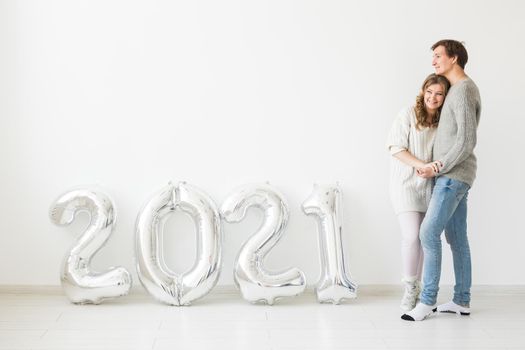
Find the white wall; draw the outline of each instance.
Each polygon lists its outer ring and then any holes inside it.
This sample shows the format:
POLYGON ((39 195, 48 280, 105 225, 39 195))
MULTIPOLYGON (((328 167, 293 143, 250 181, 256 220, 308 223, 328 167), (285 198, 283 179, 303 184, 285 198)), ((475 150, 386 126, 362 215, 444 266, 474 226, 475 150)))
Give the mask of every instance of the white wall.
MULTIPOLYGON (((88 217, 82 214, 72 226, 62 228, 51 225, 47 211, 54 198, 72 186, 95 183, 105 188, 115 201, 119 217, 114 235, 93 261, 97 269, 122 264, 132 271, 138 286, 133 260, 135 216, 148 197, 169 181, 185 180, 205 190, 220 204, 232 189, 243 183, 269 181, 286 195, 292 212, 286 235, 266 261, 271 270, 294 266, 304 270, 311 285, 319 276, 316 226, 314 220, 303 215, 299 208, 314 182, 329 183, 340 181, 345 197, 345 246, 351 273, 360 284, 400 283, 399 231, 388 197, 388 156, 384 146, 387 131, 397 111, 412 102, 424 77, 432 71, 430 46, 442 37, 464 40, 470 55, 467 71, 480 87, 483 104, 478 146, 479 172, 469 199, 469 226, 475 284, 525 284, 523 249, 525 239, 522 221, 524 166, 519 153, 524 147, 524 66, 525 6, 521 1, 326 1, 0 1, 0 218, 0 285, 59 285, 58 271, 63 256, 86 225, 88 217)), ((170 265, 180 271, 192 265, 195 256, 193 231, 177 232, 179 227, 192 229, 189 219, 176 214, 167 225, 170 265)), ((243 241, 252 233, 263 217, 254 209, 246 221, 238 225, 224 224, 224 266, 219 284, 231 284, 233 261, 243 241)), ((453 282, 450 253, 445 249, 443 284, 453 282)))

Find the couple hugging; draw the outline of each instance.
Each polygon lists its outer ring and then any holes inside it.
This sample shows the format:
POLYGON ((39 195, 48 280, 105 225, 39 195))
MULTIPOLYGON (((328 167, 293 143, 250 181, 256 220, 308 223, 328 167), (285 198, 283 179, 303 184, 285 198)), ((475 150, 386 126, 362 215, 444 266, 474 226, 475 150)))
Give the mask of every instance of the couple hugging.
POLYGON ((435 312, 449 312, 465 315, 470 315, 471 259, 467 233, 467 197, 476 175, 476 158, 473 152, 476 142, 476 133, 480 116, 481 104, 478 88, 471 78, 466 75, 464 69, 469 56, 462 43, 454 40, 442 40, 432 45, 432 63, 435 73, 426 78, 414 105, 400 112, 393 124, 388 137, 387 145, 392 157, 391 165, 390 190, 391 199, 400 224, 402 235, 402 273, 405 290, 400 306, 407 312, 400 317, 404 320, 420 321, 435 312), (438 306, 437 299, 441 269, 442 250, 441 235, 443 231, 452 251, 455 280, 453 300, 438 306))

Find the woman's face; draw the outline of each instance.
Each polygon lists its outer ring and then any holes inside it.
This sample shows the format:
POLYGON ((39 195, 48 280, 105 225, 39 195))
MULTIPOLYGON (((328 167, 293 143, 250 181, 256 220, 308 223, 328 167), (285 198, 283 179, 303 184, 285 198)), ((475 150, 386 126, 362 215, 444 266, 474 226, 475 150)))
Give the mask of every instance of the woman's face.
POLYGON ((424 101, 426 109, 431 112, 435 111, 442 106, 445 98, 445 95, 443 86, 439 84, 432 84, 427 87, 424 92, 424 101))

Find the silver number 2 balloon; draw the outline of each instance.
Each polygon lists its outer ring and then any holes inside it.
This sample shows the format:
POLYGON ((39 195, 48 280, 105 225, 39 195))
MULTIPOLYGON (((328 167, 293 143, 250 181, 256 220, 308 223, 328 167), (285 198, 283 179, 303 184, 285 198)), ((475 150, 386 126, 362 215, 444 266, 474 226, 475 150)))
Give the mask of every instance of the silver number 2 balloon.
POLYGON ((314 189, 310 196, 306 199, 302 206, 303 212, 307 215, 315 215, 318 221, 321 274, 319 281, 316 287, 317 298, 319 302, 330 302, 337 304, 343 299, 355 298, 357 285, 346 275, 341 233, 342 233, 342 195, 339 186, 322 186, 314 185, 314 189))
POLYGON ((193 301, 206 295, 215 285, 219 277, 221 257, 221 230, 219 213, 213 201, 203 192, 185 183, 181 183, 176 186, 170 183, 147 202, 139 214, 136 223, 136 265, 140 280, 147 291, 158 300, 170 305, 189 305, 193 301), (171 271, 164 261, 162 250, 162 230, 168 214, 176 210, 180 210, 189 215, 195 224, 197 237, 197 260, 190 270, 182 274, 178 275, 171 271))
POLYGON ((304 273, 295 267, 281 273, 275 274, 265 271, 262 266, 263 259, 282 237, 288 218, 288 209, 283 197, 270 185, 262 184, 246 185, 233 192, 224 202, 221 207, 221 215, 228 222, 240 222, 245 216, 247 209, 254 206, 264 210, 264 221, 256 233, 245 242, 236 260, 234 271, 234 281, 239 288, 244 299, 250 302, 265 302, 272 305, 277 298, 298 295, 304 291, 306 284, 304 273))
POLYGON ((113 230, 115 222, 115 213, 112 201, 101 191, 94 189, 76 189, 68 192, 59 197, 51 206, 50 215, 51 221, 57 225, 68 225, 72 223, 77 213, 81 211, 87 211, 90 215, 90 222, 86 230, 66 256, 62 264, 61 281, 65 293, 73 303, 89 303, 98 304, 104 299, 126 295, 131 288, 132 280, 130 273, 123 267, 112 268, 108 271, 101 273, 91 272, 90 263, 93 256, 107 241, 113 230))

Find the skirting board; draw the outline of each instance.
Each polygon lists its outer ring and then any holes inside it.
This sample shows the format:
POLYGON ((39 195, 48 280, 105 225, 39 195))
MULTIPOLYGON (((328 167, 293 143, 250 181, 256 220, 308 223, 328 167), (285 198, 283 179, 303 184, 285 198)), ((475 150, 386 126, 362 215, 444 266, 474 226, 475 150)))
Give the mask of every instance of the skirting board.
MULTIPOLYGON (((58 295, 63 294, 61 286, 57 285, 0 285, 0 294, 25 294, 48 295, 58 295)), ((476 285, 472 287, 472 293, 479 295, 521 295, 525 296, 525 285, 476 285)), ((401 293, 402 289, 401 285, 383 285, 376 284, 372 285, 358 285, 358 296, 396 295, 401 293)), ((219 285, 214 287, 210 294, 213 295, 237 295, 240 293, 234 285, 219 285)), ((147 295, 146 290, 139 284, 132 287, 130 295, 147 295)), ((440 286, 440 291, 445 293, 452 292, 453 286, 448 285, 444 286, 440 286)), ((314 286, 309 286, 304 293, 310 294, 314 294, 314 286)))

